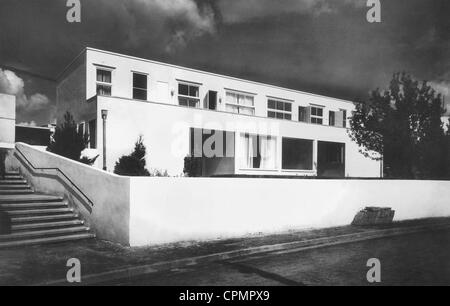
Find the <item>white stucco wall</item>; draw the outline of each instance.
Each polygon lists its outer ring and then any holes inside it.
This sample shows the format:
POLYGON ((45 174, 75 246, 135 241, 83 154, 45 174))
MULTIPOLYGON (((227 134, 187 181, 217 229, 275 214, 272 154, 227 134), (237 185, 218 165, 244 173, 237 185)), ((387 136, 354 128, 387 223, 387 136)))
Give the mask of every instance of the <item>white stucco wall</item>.
POLYGON ((395 211, 395 220, 445 216, 450 216, 450 207, 448 199, 449 181, 346 180, 276 179, 215 178, 131 178, 130 187, 130 245, 134 246, 188 240, 210 239, 240 236, 257 233, 271 233, 292 229, 329 227, 350 224, 355 214, 366 206, 381 206, 392 207, 395 211))
POLYGON ((15 132, 16 110, 16 100, 15 96, 0 93, 0 148, 8 148, 10 149, 14 147, 15 139, 15 132))
MULTIPOLYGON (((144 135, 144 142, 148 149, 147 161, 148 167, 166 170, 172 175, 178 175, 182 173, 183 167, 183 159, 188 153, 189 127, 206 128, 216 128, 220 130, 253 132, 266 129, 269 135, 278 136, 280 142, 282 137, 298 138, 345 143, 346 147, 346 176, 359 177, 379 177, 380 171, 380 163, 366 158, 358 151, 358 147, 349 137, 345 128, 339 128, 321 125, 308 124, 300 122, 239 115, 222 112, 188 108, 175 105, 168 105, 108 97, 98 97, 97 103, 99 111, 98 118, 98 147, 101 154, 103 136, 101 132, 103 130, 100 112, 102 108, 108 110, 107 129, 107 163, 108 169, 112 170, 117 160, 124 154, 128 154, 133 150, 135 142, 140 135, 144 135)), ((238 160, 235 170, 237 174, 282 174, 291 175, 297 173, 290 171, 276 171, 246 170, 240 169, 238 160)), ((281 153, 279 149, 278 154, 279 162, 278 166, 281 170, 281 153)), ((300 171, 296 174, 310 174, 310 171, 302 172, 300 171)), ((239 152, 235 155, 239 157, 239 152)))

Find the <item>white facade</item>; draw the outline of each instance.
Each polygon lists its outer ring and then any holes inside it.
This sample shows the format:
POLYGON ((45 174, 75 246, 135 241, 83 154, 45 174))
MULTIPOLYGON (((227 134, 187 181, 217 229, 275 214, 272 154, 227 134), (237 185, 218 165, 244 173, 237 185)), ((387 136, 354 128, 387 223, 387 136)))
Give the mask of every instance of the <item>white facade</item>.
POLYGON ((16 100, 15 96, 0 93, 0 149, 3 148, 10 149, 14 148, 15 138, 15 132, 16 110, 16 100))
MULTIPOLYGON (((356 144, 352 142, 347 133, 348 119, 354 107, 351 102, 205 72, 89 48, 70 64, 60 77, 57 90, 58 121, 67 110, 72 113, 80 128, 91 135, 91 147, 96 147, 101 155, 95 164, 102 168, 103 137, 102 110, 108 110, 106 125, 106 166, 111 172, 119 157, 132 151, 136 140, 142 134, 147 150, 147 167, 168 171, 172 175, 180 175, 183 171, 184 157, 195 151, 192 143, 197 131, 208 130, 226 131, 225 138, 232 135, 222 152, 227 154, 223 157, 203 159, 203 175, 288 175, 370 177, 380 177, 380 163, 366 158, 360 153, 356 144), (191 132, 191 128, 200 129, 191 132)), ((220 138, 211 138, 199 144, 205 149, 214 141, 213 149, 217 149, 220 138)))

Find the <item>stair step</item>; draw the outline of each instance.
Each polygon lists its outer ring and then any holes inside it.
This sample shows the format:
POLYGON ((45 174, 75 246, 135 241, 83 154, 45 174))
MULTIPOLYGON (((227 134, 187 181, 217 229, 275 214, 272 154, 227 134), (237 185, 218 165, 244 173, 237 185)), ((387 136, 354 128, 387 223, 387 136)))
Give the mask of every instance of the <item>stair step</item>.
POLYGON ((85 226, 76 226, 78 227, 63 228, 51 229, 35 231, 21 232, 4 235, 0 235, 0 241, 8 241, 16 239, 27 239, 41 237, 45 237, 59 235, 64 235, 76 233, 81 232, 87 232, 91 229, 85 226))
POLYGON ((0 185, 19 184, 27 184, 27 181, 23 179, 6 179, 4 180, 0 180, 0 185))
POLYGON ((68 214, 52 215, 36 216, 28 217, 30 216, 24 217, 15 217, 11 218, 11 223, 23 223, 30 222, 47 221, 65 219, 74 219, 78 218, 78 214, 69 213, 68 214))
POLYGON ((6 213, 10 216, 12 217, 20 215, 31 215, 48 214, 69 213, 73 213, 73 209, 69 208, 49 208, 47 209, 43 209, 20 210, 7 210, 6 213))
POLYGON ((29 230, 46 228, 50 228, 61 227, 70 226, 83 225, 85 221, 81 220, 71 220, 67 221, 57 221, 53 222, 37 223, 29 223, 12 225, 11 228, 12 232, 14 232, 22 230, 29 230))
POLYGON ((90 233, 81 233, 83 234, 68 235, 52 237, 44 238, 33 239, 21 240, 2 242, 0 242, 0 248, 14 247, 19 246, 31 245, 49 243, 65 242, 83 239, 94 238, 95 238, 95 235, 90 233))
POLYGON ((68 204, 65 202, 46 202, 38 203, 40 202, 36 203, 25 203, 5 204, 0 204, 0 208, 5 210, 24 209, 30 209, 49 208, 61 208, 68 207, 68 204))
POLYGON ((0 204, 24 203, 50 202, 59 202, 63 200, 63 197, 44 195, 37 194, 23 195, 1 195, 0 193, 0 204))
POLYGON ((0 190, 8 190, 23 189, 31 189, 31 186, 27 184, 12 184, 8 185, 0 185, 0 190))
MULTIPOLYGON (((25 178, 21 175, 17 174, 7 174, 6 176, 5 174, 5 179, 13 179, 11 180, 19 179, 23 179, 25 178)), ((0 180, 2 180, 4 179, 0 177, 0 180)))
POLYGON ((23 188, 25 189, 0 189, 0 196, 3 195, 19 195, 28 194, 32 194, 35 192, 31 189, 27 189, 23 188))

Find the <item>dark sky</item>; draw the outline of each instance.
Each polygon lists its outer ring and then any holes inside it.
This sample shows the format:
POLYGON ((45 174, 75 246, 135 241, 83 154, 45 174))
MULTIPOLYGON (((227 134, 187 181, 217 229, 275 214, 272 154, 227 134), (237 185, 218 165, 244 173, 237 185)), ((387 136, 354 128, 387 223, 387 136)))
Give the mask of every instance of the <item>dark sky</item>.
POLYGON ((315 93, 353 100, 366 98, 369 90, 386 87, 392 74, 398 70, 413 74, 417 79, 428 80, 443 93, 449 95, 450 79, 450 0, 381 0, 382 22, 370 24, 366 20, 366 0, 114 0, 81 0, 82 9, 81 24, 66 22, 66 0, 0 0, 0 91, 18 94, 18 122, 47 123, 53 116, 55 101, 55 83, 39 76, 54 79, 62 70, 84 47, 88 46, 273 84, 315 93), (14 78, 6 70, 14 70, 18 78, 14 78))

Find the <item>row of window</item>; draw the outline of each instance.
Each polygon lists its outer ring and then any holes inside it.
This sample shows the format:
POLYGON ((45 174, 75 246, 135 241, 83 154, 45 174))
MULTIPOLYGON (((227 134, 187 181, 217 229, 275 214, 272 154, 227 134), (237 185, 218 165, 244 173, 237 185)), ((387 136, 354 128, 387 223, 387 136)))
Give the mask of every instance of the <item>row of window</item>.
MULTIPOLYGON (((111 96, 112 92, 112 71, 107 69, 103 69, 97 68, 96 79, 96 89, 97 95, 107 96, 111 96)), ((142 100, 147 100, 147 94, 148 82, 146 74, 138 73, 133 73, 133 99, 142 100)))
MULTIPOLYGON (((277 158, 278 154, 277 149, 276 137, 247 134, 241 134, 242 147, 241 158, 241 169, 277 170, 277 162, 277 158)), ((281 169, 286 170, 313 170, 313 140, 282 137, 281 148, 281 169)), ((318 141, 318 158, 319 162, 318 171, 325 169, 329 175, 338 171, 344 170, 345 158, 345 144, 318 141)))
MULTIPOLYGON (((239 114, 255 115, 254 95, 231 91, 226 91, 225 106, 226 111, 239 114)), ((200 108, 199 86, 187 83, 178 83, 178 101, 179 105, 189 107, 200 108)), ((288 120, 292 120, 292 102, 269 98, 267 104, 267 117, 272 118, 288 120)), ((298 111, 298 121, 322 125, 324 121, 323 107, 317 106, 299 106, 298 111)), ((97 95, 111 96, 112 88, 112 71, 110 70, 97 68, 97 95)), ((143 100, 147 100, 148 84, 148 79, 146 74, 133 72, 133 99, 143 100)), ((340 110, 339 112, 329 111, 329 125, 332 126, 346 127, 346 121, 347 117, 346 110, 340 110)), ((217 92, 209 90, 204 107, 215 111, 217 107, 217 92)))

